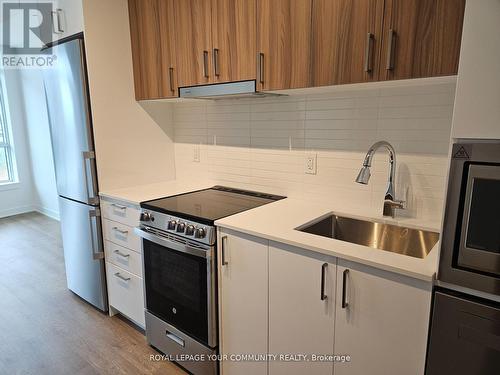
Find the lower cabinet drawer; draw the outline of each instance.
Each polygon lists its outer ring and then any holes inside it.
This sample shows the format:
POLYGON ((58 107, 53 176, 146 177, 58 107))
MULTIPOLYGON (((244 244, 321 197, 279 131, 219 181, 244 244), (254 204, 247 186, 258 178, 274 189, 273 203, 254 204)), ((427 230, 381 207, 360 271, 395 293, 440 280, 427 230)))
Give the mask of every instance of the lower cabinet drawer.
POLYGON ((106 261, 112 263, 112 264, 121 268, 126 271, 130 272, 135 275, 142 278, 142 263, 141 254, 131 250, 119 245, 113 243, 105 239, 105 255, 106 261))
POLYGON ((143 280, 140 278, 116 266, 109 262, 106 262, 107 275, 108 293, 109 302, 111 306, 139 324, 144 327, 145 325, 144 303, 143 288, 143 280))
POLYGON ((141 252, 141 238, 134 233, 134 228, 121 223, 115 222, 108 219, 103 219, 104 234, 104 238, 107 240, 135 251, 139 253, 141 252))

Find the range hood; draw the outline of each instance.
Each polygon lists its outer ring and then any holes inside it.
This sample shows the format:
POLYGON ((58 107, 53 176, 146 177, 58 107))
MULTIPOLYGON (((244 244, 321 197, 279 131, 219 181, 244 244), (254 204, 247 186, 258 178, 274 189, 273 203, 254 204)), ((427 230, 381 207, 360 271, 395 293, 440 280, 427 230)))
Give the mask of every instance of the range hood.
POLYGON ((257 97, 274 96, 283 96, 283 94, 256 92, 256 80, 249 80, 249 81, 245 81, 222 83, 188 87, 183 87, 179 89, 179 96, 182 98, 211 99, 242 98, 259 96, 257 97))

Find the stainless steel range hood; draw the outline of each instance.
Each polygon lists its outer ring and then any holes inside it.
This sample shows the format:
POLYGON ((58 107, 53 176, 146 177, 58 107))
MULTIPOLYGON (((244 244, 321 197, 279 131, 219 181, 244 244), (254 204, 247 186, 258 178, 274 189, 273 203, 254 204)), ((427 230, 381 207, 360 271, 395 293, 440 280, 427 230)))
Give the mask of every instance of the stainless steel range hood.
POLYGON ((182 98, 211 99, 242 98, 259 96, 257 97, 274 96, 283 96, 283 94, 256 92, 256 80, 250 80, 248 81, 231 82, 225 83, 204 85, 200 86, 185 87, 179 88, 179 96, 182 98))

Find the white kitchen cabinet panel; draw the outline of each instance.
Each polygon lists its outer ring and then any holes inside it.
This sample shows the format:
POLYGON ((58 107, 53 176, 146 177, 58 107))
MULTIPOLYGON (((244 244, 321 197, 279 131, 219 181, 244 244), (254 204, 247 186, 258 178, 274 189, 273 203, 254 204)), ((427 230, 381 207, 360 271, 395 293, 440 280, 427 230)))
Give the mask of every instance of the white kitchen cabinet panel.
POLYGON ((133 227, 139 226, 140 208, 120 201, 113 201, 101 200, 101 206, 102 216, 107 219, 127 225, 133 227))
POLYGON ((498 43, 498 33, 500 22, 500 2, 496 0, 483 0, 479 1, 467 1, 465 10, 460 59, 456 92, 452 130, 452 138, 469 138, 500 139, 500 43, 498 43))
POLYGON ((107 219, 103 219, 103 234, 105 239, 114 243, 122 246, 137 252, 141 254, 141 238, 134 233, 134 228, 130 226, 117 222, 107 219))
MULTIPOLYGON (((261 354, 266 355, 268 351, 268 241, 250 236, 221 229, 219 233, 218 246, 219 290, 221 353, 226 355, 251 354, 261 354)), ((221 361, 221 370, 223 375, 267 375, 267 362, 233 361, 221 361)))
POLYGON ((53 35, 53 41, 58 40, 84 31, 84 29, 82 0, 53 0, 53 9, 51 19, 53 35))
POLYGON ((105 260, 137 276, 142 278, 142 258, 141 254, 126 248, 113 243, 109 241, 105 240, 104 242, 105 256, 105 260))
MULTIPOLYGON (((319 255, 309 252, 306 256, 304 251, 290 246, 271 242, 269 249, 269 350, 270 354, 299 354, 308 355, 310 360, 312 355, 325 355, 332 356, 334 348, 334 329, 336 262, 335 258, 319 255)), ((278 358, 269 362, 269 375, 332 375, 333 369, 333 361, 317 361, 313 362, 299 361, 283 361, 278 358)))
POLYGON ((431 284, 344 260, 338 258, 337 269, 337 292, 335 326, 335 353, 349 355, 352 361, 344 363, 334 363, 334 375, 357 375, 362 374, 379 375, 424 374, 424 370, 431 299, 431 284), (345 294, 342 290, 345 277, 345 294), (342 306, 343 300, 348 306, 342 306))
POLYGON ((143 286, 143 280, 140 278, 106 261, 106 270, 108 290, 108 297, 110 306, 115 309, 141 326, 145 327, 144 301, 143 286))

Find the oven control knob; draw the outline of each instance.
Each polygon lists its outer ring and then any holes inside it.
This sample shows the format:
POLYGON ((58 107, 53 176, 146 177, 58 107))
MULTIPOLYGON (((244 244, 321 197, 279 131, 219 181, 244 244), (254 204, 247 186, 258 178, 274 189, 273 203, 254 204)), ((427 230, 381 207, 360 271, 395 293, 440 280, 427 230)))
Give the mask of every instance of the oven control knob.
POLYGON ((153 216, 148 212, 141 212, 140 217, 140 221, 147 222, 149 221, 153 221, 153 216))
POLYGON ((186 224, 182 222, 178 222, 177 224, 177 228, 176 231, 180 233, 183 233, 185 230, 186 224))
POLYGON ((193 235, 195 230, 195 229, 194 225, 189 225, 186 227, 186 231, 185 234, 188 235, 193 235))
POLYGON ((176 228, 177 222, 175 220, 171 220, 168 222, 167 229, 170 230, 175 230, 176 228))
POLYGON ((206 235, 206 230, 203 228, 197 228, 195 232, 195 238, 200 238, 200 239, 205 237, 206 235))

